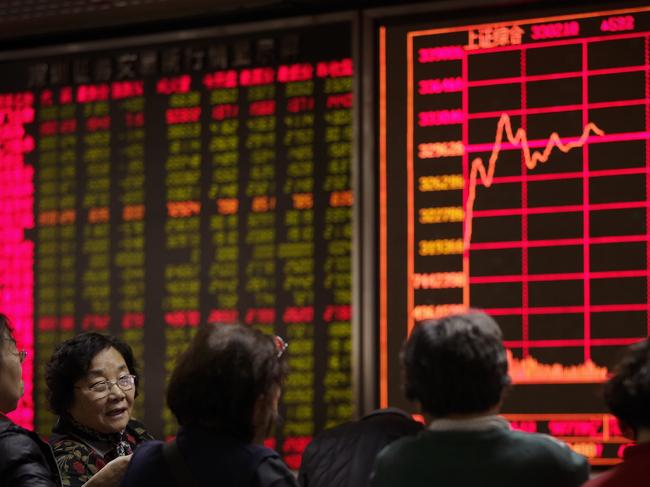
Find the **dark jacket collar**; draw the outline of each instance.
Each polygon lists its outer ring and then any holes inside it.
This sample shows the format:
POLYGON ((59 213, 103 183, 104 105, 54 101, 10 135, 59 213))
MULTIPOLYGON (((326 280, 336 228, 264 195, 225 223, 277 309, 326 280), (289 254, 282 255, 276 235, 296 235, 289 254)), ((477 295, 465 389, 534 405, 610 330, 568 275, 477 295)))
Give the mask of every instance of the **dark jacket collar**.
POLYGON ((15 424, 11 421, 8 417, 1 413, 0 414, 0 432, 4 431, 10 427, 10 426, 15 424))

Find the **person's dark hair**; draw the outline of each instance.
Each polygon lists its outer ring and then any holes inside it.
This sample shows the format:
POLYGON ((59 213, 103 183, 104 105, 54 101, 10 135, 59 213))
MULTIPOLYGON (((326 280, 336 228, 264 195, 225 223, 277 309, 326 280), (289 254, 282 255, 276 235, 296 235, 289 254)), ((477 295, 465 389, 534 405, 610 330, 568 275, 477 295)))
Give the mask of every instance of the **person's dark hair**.
POLYGON ((74 396, 74 386, 76 382, 85 376, 94 357, 105 349, 114 348, 122 355, 130 373, 136 376, 136 396, 137 394, 137 366, 130 346, 118 338, 94 332, 87 332, 78 335, 58 345, 49 361, 46 365, 45 378, 48 390, 47 395, 50 408, 56 415, 64 415, 72 405, 74 396))
POLYGON ((454 414, 471 414, 484 412, 499 404, 505 387, 510 384, 507 357, 501 338, 501 332, 496 322, 487 314, 477 311, 471 311, 463 314, 453 315, 441 319, 424 321, 416 325, 402 352, 402 357, 406 378, 405 392, 408 399, 420 401, 423 411, 434 417, 444 417, 454 414))
POLYGON ((636 434, 640 428, 650 428, 650 342, 648 338, 629 347, 627 352, 615 369, 614 374, 605 385, 604 390, 605 402, 612 413, 625 425, 633 429, 636 434))
POLYGON ((286 374, 286 366, 283 359, 279 357, 274 339, 250 327, 239 325, 212 324, 198 331, 190 345, 179 357, 168 386, 167 397, 168 406, 182 426, 196 425, 231 434, 246 441, 251 441, 256 433, 253 414, 256 402, 261 395, 270 396, 274 385, 280 385, 286 374))

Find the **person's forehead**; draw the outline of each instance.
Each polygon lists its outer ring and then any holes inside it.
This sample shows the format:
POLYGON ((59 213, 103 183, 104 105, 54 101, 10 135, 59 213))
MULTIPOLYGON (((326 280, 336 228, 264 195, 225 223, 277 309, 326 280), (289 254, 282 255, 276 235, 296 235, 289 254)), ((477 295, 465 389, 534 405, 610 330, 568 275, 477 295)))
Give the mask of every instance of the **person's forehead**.
POLYGON ((100 375, 111 371, 118 370, 116 371, 128 370, 128 367, 121 353, 114 348, 110 347, 99 352, 95 355, 91 361, 87 375, 100 375))

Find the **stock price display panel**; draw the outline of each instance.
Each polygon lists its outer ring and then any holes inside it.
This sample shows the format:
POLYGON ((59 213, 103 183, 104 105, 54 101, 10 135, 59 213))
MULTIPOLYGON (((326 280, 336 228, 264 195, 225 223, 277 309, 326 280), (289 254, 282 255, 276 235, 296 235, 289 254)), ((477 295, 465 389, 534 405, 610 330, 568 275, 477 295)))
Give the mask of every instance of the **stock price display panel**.
POLYGON ((601 385, 626 346, 648 336, 648 256, 650 137, 650 8, 630 10, 583 12, 569 16, 546 11, 534 18, 492 18, 471 23, 391 25, 380 27, 380 193, 381 317, 380 386, 382 404, 400 403, 398 353, 400 344, 416 322, 471 308, 482 308, 495 317, 503 330, 514 387, 503 408, 517 429, 549 433, 563 439, 597 465, 616 464, 628 442, 601 401, 601 385))
POLYGON ((288 359, 291 371, 284 388, 280 412, 284 420, 270 444, 282 452, 290 467, 298 467, 301 453, 315 431, 352 418, 351 363, 351 156, 353 76, 350 23, 336 20, 223 37, 194 36, 195 40, 154 45, 121 43, 123 47, 3 62, 0 93, 0 308, 14 320, 20 346, 30 351, 25 368, 26 395, 14 419, 48 436, 54 420, 47 410, 43 367, 57 343, 83 330, 97 330, 120 335, 132 346, 141 369, 141 386, 135 412, 157 436, 175 435, 176 423, 164 404, 164 385, 178 355, 199 327, 209 322, 242 323, 285 338, 289 343, 288 359))

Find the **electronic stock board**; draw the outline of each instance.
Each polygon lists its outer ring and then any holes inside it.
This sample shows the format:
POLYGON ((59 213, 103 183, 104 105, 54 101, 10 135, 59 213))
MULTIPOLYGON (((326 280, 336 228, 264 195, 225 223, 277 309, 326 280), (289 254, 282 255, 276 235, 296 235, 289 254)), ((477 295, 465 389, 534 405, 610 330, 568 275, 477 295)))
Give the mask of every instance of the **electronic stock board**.
POLYGON ((416 322, 471 308, 483 309, 495 317, 502 328, 514 385, 503 408, 518 429, 554 434, 591 459, 593 464, 617 463, 627 442, 601 400, 601 386, 625 347, 648 336, 648 298, 650 150, 650 8, 570 12, 557 8, 522 14, 514 7, 504 14, 485 9, 447 15, 439 13, 427 23, 424 13, 406 20, 379 22, 379 96, 380 398, 382 404, 402 404, 398 360, 400 345, 416 322))
POLYGON ((29 352, 24 367, 25 395, 13 418, 47 436, 55 419, 47 410, 43 367, 57 343, 82 331, 93 330, 119 335, 133 347, 140 369, 141 387, 134 412, 158 438, 176 434, 175 420, 164 404, 164 386, 178 353, 183 350, 198 327, 210 322, 243 323, 287 339, 290 371, 281 400, 282 423, 268 443, 280 451, 291 468, 297 468, 302 450, 316 431, 353 417, 351 373, 351 285, 353 81, 352 28, 350 20, 294 20, 280 26, 194 31, 152 39, 126 39, 2 57, 0 85, 0 309, 12 318, 20 346, 29 352))

